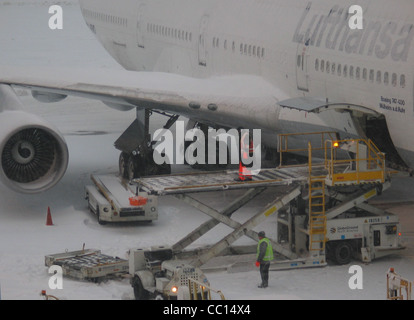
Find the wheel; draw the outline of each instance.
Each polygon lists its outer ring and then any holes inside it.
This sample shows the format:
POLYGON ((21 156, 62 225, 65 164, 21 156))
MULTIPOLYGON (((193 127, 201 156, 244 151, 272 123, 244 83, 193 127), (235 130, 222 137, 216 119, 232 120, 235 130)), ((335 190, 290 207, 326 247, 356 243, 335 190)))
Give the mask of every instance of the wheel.
POLYGON ((122 152, 119 157, 119 172, 121 177, 124 178, 128 178, 128 164, 129 154, 125 152, 122 152))
POLYGON ((132 288, 133 286, 135 300, 148 300, 148 291, 145 290, 139 277, 137 276, 135 276, 132 281, 132 288))
POLYGON ((135 158, 132 156, 130 156, 127 162, 127 178, 130 180, 132 180, 138 177, 137 172, 136 163, 135 158))
POLYGON ((342 241, 340 242, 334 246, 333 251, 333 259, 338 263, 336 264, 342 265, 350 263, 352 259, 353 254, 352 247, 348 242, 342 241))

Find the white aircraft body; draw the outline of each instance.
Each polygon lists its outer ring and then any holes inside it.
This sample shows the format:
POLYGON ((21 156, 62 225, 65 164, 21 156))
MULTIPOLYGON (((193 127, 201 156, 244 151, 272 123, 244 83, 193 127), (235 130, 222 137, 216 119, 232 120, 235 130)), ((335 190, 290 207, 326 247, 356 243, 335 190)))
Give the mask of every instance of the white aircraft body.
POLYGON ((277 135, 281 133, 324 131, 337 131, 342 138, 355 137, 367 137, 373 139, 377 146, 389 156, 389 160, 414 168, 414 44, 414 2, 410 0, 351 0, 119 0, 80 0, 81 11, 87 24, 105 48, 126 70, 78 70, 0 67, 0 105, 3 112, 0 116, 0 151, 2 155, 1 180, 16 191, 32 193, 43 191, 55 184, 66 171, 68 153, 63 138, 54 128, 33 116, 19 111, 20 105, 10 86, 16 85, 31 89, 35 98, 47 102, 57 101, 70 94, 100 100, 112 107, 122 110, 137 108, 137 120, 144 123, 142 110, 154 110, 187 117, 195 122, 220 128, 262 129, 262 141, 267 147, 277 148, 277 135), (353 16, 349 9, 352 5, 359 5, 363 10, 363 29, 352 29, 349 23, 353 16))

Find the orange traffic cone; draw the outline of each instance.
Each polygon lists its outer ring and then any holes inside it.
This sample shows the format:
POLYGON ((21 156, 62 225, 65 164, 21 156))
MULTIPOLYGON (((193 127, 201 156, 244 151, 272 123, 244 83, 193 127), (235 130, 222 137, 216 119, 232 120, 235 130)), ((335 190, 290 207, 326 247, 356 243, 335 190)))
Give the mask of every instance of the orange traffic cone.
POLYGON ((53 224, 52 218, 51 215, 50 207, 48 207, 47 217, 46 226, 52 226, 53 224))

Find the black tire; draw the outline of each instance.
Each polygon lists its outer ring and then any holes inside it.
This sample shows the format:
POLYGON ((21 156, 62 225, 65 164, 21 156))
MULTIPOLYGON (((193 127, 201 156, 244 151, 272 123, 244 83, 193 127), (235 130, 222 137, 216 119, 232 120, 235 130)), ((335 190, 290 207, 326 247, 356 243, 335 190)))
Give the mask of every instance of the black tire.
POLYGON ((125 152, 121 152, 120 156, 119 157, 119 172, 121 177, 124 178, 128 178, 128 169, 127 171, 128 166, 129 154, 125 152))
POLYGON ((137 276, 135 276, 132 281, 132 288, 133 286, 135 300, 148 300, 149 294, 148 296, 148 291, 145 290, 139 277, 137 276))
POLYGON ((343 265, 347 264, 351 262, 353 255, 352 245, 345 241, 342 241, 338 243, 332 248, 333 250, 333 258, 338 265, 343 265))
POLYGON ((137 167, 135 159, 133 156, 130 156, 127 162, 127 171, 126 169, 127 175, 127 179, 132 180, 138 177, 137 172, 137 167))

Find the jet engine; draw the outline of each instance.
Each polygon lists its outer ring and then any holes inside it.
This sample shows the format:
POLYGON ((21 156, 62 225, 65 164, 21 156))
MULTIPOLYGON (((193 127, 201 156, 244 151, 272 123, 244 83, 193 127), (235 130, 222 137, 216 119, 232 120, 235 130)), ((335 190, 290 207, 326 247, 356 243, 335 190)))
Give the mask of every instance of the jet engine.
POLYGON ((66 171, 69 157, 66 143, 62 135, 54 128, 43 119, 31 114, 21 111, 9 110, 0 113, 0 181, 15 191, 23 193, 37 193, 45 191, 55 185, 62 177, 66 171))

